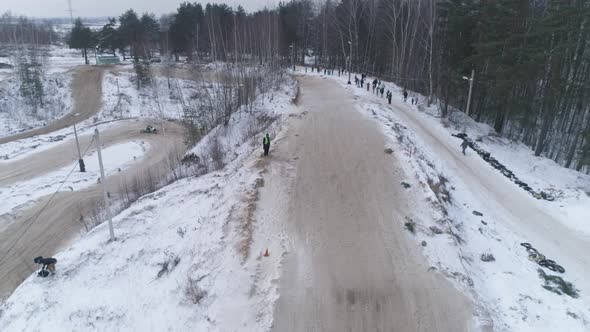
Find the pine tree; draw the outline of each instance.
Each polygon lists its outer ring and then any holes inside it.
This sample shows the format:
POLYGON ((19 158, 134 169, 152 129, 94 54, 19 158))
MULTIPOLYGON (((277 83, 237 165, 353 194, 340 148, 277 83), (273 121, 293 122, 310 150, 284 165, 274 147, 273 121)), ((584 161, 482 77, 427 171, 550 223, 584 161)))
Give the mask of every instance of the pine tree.
POLYGON ((203 44, 203 38, 201 38, 204 33, 202 26, 204 14, 202 6, 197 3, 193 4, 189 3, 182 3, 178 9, 170 28, 171 41, 174 54, 178 57, 179 54, 186 54, 189 60, 192 60, 195 52, 199 52, 203 44))
POLYGON ((153 14, 144 13, 140 19, 141 31, 141 40, 144 58, 147 59, 151 58, 151 53, 153 46, 157 44, 159 40, 160 27, 158 22, 153 14))
POLYGON ((115 18, 109 18, 109 22, 103 26, 98 35, 98 47, 100 51, 108 51, 114 55, 116 55, 116 51, 119 47, 119 37, 118 32, 116 28, 116 22, 117 22, 115 18))
POLYGON ((74 27, 71 32, 67 42, 70 48, 82 50, 83 55, 85 59, 85 63, 88 65, 89 63, 87 54, 89 49, 96 45, 96 37, 94 33, 88 28, 84 26, 80 18, 75 21, 74 27))
POLYGON ((119 20, 120 24, 118 31, 120 39, 120 45, 123 50, 127 47, 130 47, 130 54, 134 59, 138 59, 139 57, 138 49, 140 44, 142 31, 141 23, 135 11, 131 9, 120 16, 119 20))

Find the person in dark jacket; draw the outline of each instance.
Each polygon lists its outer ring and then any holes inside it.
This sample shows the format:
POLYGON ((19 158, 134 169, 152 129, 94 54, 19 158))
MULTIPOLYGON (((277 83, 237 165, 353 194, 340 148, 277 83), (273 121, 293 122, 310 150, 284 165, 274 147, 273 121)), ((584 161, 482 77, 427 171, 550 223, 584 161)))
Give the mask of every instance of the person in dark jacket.
POLYGON ((391 105, 392 96, 392 92, 388 91, 387 94, 388 103, 391 105))
POLYGON ((462 151, 463 154, 466 155, 466 151, 467 147, 469 147, 470 144, 469 143, 467 139, 463 139, 463 141, 461 145, 462 151))
POLYGON ((408 94, 408 93, 405 89, 403 93, 404 101, 405 102, 406 102, 408 94))
POLYGON ((45 270, 50 271, 52 275, 53 274, 55 273, 55 265, 58 261, 54 258, 44 258, 41 256, 39 256, 34 259, 34 263, 42 265, 42 271, 45 270))
POLYGON ((270 146, 270 137, 268 133, 264 136, 263 141, 264 156, 267 156, 269 152, 270 146))

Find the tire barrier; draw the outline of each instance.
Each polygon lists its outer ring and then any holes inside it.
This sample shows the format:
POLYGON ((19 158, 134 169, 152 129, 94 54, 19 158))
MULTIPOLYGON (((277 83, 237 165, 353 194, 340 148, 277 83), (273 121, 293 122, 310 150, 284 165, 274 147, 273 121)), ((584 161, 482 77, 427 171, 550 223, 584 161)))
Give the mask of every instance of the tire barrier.
POLYGON ((565 273, 565 269, 554 261, 546 258, 546 256, 538 252, 538 250, 533 247, 530 243, 521 243, 520 245, 524 247, 529 255, 528 259, 536 263, 542 267, 546 268, 554 272, 565 273))
POLYGON ((494 168, 518 186, 529 193, 534 197, 538 199, 543 199, 549 201, 553 201, 556 199, 554 197, 542 191, 538 192, 534 190, 526 183, 522 181, 510 170, 496 159, 492 157, 490 153, 482 149, 472 140, 464 133, 459 133, 457 134, 452 134, 452 136, 462 139, 466 140, 470 148, 474 150, 479 156, 487 162, 494 168))

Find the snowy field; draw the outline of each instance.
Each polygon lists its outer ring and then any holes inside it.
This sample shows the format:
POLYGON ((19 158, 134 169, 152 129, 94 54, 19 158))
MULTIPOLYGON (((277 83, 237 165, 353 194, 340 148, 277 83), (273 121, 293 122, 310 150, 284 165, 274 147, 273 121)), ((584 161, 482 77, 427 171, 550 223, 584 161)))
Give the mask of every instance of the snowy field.
MULTIPOLYGON (((117 241, 109 244, 107 227, 103 223, 65 251, 55 255, 58 261, 56 275, 46 279, 30 276, 0 308, 0 326, 7 331, 103 330, 208 331, 266 331, 272 324, 273 304, 278 296, 274 280, 278 278, 281 253, 272 247, 270 257, 264 257, 262 249, 267 244, 257 226, 250 223, 259 188, 263 185, 259 146, 262 131, 278 134, 281 120, 296 109, 291 104, 297 86, 292 82, 280 90, 267 93, 257 99, 251 112, 245 107, 233 114, 227 126, 220 126, 209 133, 192 151, 207 165, 216 164, 210 146, 215 145, 224 152, 224 168, 204 175, 180 180, 144 197, 114 218, 117 241)), ((277 237, 277 232, 271 230, 272 237, 277 237)))
MULTIPOLYGON (((7 187, 0 189, 0 199, 3 203, 0 207, 0 215, 7 213, 25 203, 37 200, 39 198, 51 194, 57 190, 70 191, 77 191, 96 184, 100 176, 100 171, 98 161, 98 155, 96 151, 92 151, 83 157, 86 167, 86 173, 79 172, 77 162, 39 177, 16 183, 7 187)), ((105 148, 102 152, 105 157, 103 161, 106 176, 112 175, 129 167, 135 162, 140 161, 143 155, 150 147, 143 141, 136 142, 128 142, 115 145, 105 148)))
MULTIPOLYGON (((183 113, 181 102, 174 92, 176 91, 176 83, 181 91, 186 91, 197 90, 197 83, 185 80, 171 80, 174 85, 174 89, 168 89, 168 83, 166 78, 158 77, 153 78, 153 86, 147 87, 137 90, 134 82, 132 81, 135 74, 129 71, 122 71, 105 73, 103 80, 103 110, 95 117, 100 121, 121 118, 141 117, 148 118, 153 118, 180 119, 183 113)), ((132 70, 132 66, 123 66, 119 68, 127 68, 132 70)))
POLYGON ((500 177, 498 182, 489 184, 506 193, 505 200, 517 198, 544 211, 578 235, 581 241, 590 241, 590 176, 561 167, 549 159, 534 156, 526 146, 493 135, 491 128, 468 119, 461 113, 454 113, 450 118, 459 118, 455 124, 443 125, 435 108, 426 109, 423 105, 410 105, 410 97, 419 97, 422 104, 425 97, 411 94, 405 104, 402 99, 402 89, 388 82, 385 87, 393 92, 392 106, 397 109, 407 109, 418 122, 407 123, 409 117, 392 109, 386 100, 362 89, 347 85, 344 77, 328 76, 324 79, 335 79, 356 95, 359 111, 380 124, 389 146, 401 162, 406 174, 414 175, 405 181, 409 186, 407 190, 423 196, 426 201, 431 203, 432 209, 421 211, 408 211, 408 222, 414 224, 416 245, 421 245, 434 270, 438 270, 472 298, 475 305, 474 313, 482 329, 492 328, 496 331, 588 331, 590 327, 590 301, 584 296, 588 291, 587 275, 588 267, 568 265, 565 256, 580 254, 573 252, 544 252, 549 257, 566 266, 566 274, 555 273, 541 267, 528 259, 528 253, 519 243, 530 242, 537 248, 548 247, 548 243, 534 242, 511 227, 520 222, 506 210, 487 199, 486 193, 478 191, 479 179, 496 177, 496 171, 470 149, 464 157, 460 154, 461 139, 450 136, 466 127, 470 138, 481 138, 479 144, 535 189, 545 190, 557 196, 555 201, 537 200, 508 180, 500 177), (472 171, 463 170, 452 158, 446 157, 449 152, 463 158, 468 158, 477 176, 475 180, 465 174, 472 171), (553 283, 550 276, 562 276, 565 283, 571 282, 571 289, 553 283), (432 137, 423 136, 424 133, 435 133, 432 137))
MULTIPOLYGON (((76 66, 84 65, 85 61, 81 51, 82 50, 70 49, 65 46, 40 46, 39 49, 44 51, 47 55, 45 65, 45 73, 50 75, 67 72, 76 66)), ((0 62, 9 64, 15 66, 14 60, 14 56, 20 52, 13 47, 9 47, 6 52, 2 52, 0 56, 0 62)), ((13 69, 1 69, 0 73, 9 73, 13 72, 13 69)), ((89 60, 94 60, 92 52, 89 52, 89 60)))

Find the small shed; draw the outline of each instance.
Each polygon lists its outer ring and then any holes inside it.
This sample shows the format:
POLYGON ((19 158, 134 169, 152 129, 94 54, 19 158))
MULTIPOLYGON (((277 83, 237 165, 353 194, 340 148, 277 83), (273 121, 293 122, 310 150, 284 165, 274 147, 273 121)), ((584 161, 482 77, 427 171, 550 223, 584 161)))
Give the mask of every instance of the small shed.
POLYGON ((110 64, 120 64, 121 62, 119 57, 117 56, 98 56, 97 55, 96 60, 97 65, 110 64))

